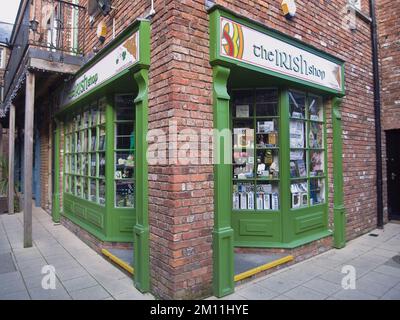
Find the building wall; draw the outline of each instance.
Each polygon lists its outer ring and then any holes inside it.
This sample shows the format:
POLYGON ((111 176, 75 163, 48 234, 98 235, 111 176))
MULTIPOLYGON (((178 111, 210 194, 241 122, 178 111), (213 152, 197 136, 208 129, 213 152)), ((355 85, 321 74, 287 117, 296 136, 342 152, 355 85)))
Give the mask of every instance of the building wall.
POLYGON ((400 1, 379 0, 377 8, 378 22, 381 75, 382 105, 382 125, 384 130, 396 129, 400 128, 400 45, 400 39, 399 35, 400 29, 400 22, 399 18, 400 10, 400 1))
MULTIPOLYGON (((298 14, 291 22, 282 16, 279 1, 249 1, 228 0, 216 2, 244 16, 303 41, 346 61, 346 96, 342 103, 343 125, 345 200, 347 215, 347 239, 351 239, 376 227, 375 147, 370 28, 368 23, 356 17, 357 28, 354 32, 346 28, 347 1, 298 1, 298 14)), ((181 298, 205 296, 211 293, 212 273, 213 181, 213 165, 177 164, 172 154, 168 164, 150 165, 149 173, 150 256, 152 292, 163 298, 181 298)), ((213 128, 212 99, 212 75, 209 59, 208 15, 204 6, 205 0, 179 1, 173 0, 168 2, 156 0, 155 7, 157 12, 152 20, 151 43, 151 59, 149 93, 149 129, 161 129, 168 133, 171 125, 177 125, 177 130, 213 128)), ((98 22, 104 21, 108 28, 105 44, 112 39, 113 15, 116 35, 135 19, 145 13, 150 4, 144 1, 114 1, 115 11, 111 18, 95 15, 93 27, 85 19, 86 40, 85 53, 92 52, 94 47, 101 47, 95 34, 98 22)), ((331 129, 328 122, 329 179, 332 183, 331 129)), ((368 4, 364 0, 362 10, 368 15, 368 4)), ((168 142, 176 142, 174 136, 168 136, 168 142)), ((332 207, 332 187, 329 200, 332 207)), ((329 120, 330 105, 327 110, 329 120)))
POLYGON ((400 22, 398 18, 400 11, 400 3, 396 1, 380 0, 377 5, 377 17, 379 41, 380 70, 381 84, 381 105, 382 129, 383 175, 383 199, 385 206, 385 219, 387 219, 387 182, 386 163, 385 159, 386 155, 386 151, 385 130, 400 129, 400 39, 399 35, 400 31, 400 22))

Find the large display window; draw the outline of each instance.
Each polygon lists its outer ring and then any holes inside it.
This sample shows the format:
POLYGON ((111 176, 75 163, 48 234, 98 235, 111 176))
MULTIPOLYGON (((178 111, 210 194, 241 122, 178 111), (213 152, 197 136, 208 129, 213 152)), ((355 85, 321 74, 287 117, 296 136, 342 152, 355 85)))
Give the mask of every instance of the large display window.
POLYGON ((114 95, 113 115, 114 123, 113 130, 107 129, 106 118, 107 98, 102 98, 94 101, 78 111, 65 124, 65 163, 64 167, 65 183, 65 192, 76 197, 102 206, 106 206, 106 194, 107 190, 106 177, 106 152, 114 152, 114 168, 113 172, 114 188, 114 208, 135 208, 135 170, 135 137, 134 133, 135 127, 134 96, 129 94, 114 95), (109 148, 106 145, 106 134, 114 135, 114 145, 109 148))
POLYGON ((104 98, 95 101, 86 108, 76 113, 65 125, 65 163, 64 167, 65 183, 65 192, 88 201, 96 203, 103 206, 105 205, 105 196, 106 192, 105 185, 105 158, 106 150, 105 139, 106 133, 105 124, 106 120, 105 115, 106 100, 104 98))
POLYGON ((232 161, 231 171, 232 187, 232 224, 234 225, 237 242, 241 245, 263 246, 269 243, 281 243, 287 239, 301 238, 307 233, 311 235, 316 229, 321 230, 325 225, 327 210, 327 201, 326 148, 325 143, 326 132, 325 115, 322 97, 308 92, 270 87, 272 88, 242 89, 233 89, 230 93, 231 97, 232 161))
POLYGON ((233 97, 232 118, 233 148, 232 152, 233 158, 232 168, 233 174, 233 210, 253 210, 262 211, 279 210, 280 197, 279 192, 279 115, 278 92, 276 88, 255 90, 242 90, 234 91, 233 97))

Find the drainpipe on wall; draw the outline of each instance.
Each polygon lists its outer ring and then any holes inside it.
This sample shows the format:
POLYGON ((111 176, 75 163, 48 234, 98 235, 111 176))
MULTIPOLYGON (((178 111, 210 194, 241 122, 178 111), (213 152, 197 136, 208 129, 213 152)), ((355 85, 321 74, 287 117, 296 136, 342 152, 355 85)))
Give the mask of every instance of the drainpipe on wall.
POLYGON ((383 194, 382 163, 382 156, 381 117, 380 74, 379 68, 378 45, 378 39, 376 15, 375 6, 375 0, 370 0, 369 2, 371 18, 372 19, 371 26, 372 52, 374 91, 374 100, 375 122, 376 150, 376 172, 377 176, 376 180, 377 196, 377 224, 378 228, 383 228, 383 194))

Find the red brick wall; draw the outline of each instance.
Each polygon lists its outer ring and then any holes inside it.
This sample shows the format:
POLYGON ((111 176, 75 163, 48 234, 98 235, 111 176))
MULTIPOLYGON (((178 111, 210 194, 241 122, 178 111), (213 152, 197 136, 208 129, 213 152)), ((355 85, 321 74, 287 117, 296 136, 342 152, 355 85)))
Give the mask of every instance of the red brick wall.
MULTIPOLYGON (((383 159, 386 155, 385 134, 384 130, 400 129, 400 39, 399 35, 400 31, 400 22, 398 17, 400 13, 400 2, 396 1, 380 0, 377 6, 377 13, 379 40, 380 68, 381 84, 381 96, 382 108, 381 112, 382 118, 382 123, 383 159)), ((383 179, 384 195, 385 217, 387 220, 387 186, 386 161, 383 161, 383 179)))

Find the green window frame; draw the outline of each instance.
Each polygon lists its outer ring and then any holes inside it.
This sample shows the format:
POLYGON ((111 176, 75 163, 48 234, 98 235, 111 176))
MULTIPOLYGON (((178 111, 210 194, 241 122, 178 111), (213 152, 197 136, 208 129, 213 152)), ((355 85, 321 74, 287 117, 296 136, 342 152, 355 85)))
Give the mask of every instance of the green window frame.
POLYGON ((290 153, 289 162, 290 181, 291 209, 298 209, 326 203, 327 199, 326 150, 326 124, 325 113, 323 105, 323 100, 320 96, 302 91, 294 90, 288 90, 289 100, 289 127, 290 153))
POLYGON ((80 108, 73 116, 65 122, 64 131, 65 142, 64 155, 65 163, 64 167, 65 185, 65 192, 74 196, 100 205, 105 206, 106 189, 105 176, 106 139, 106 99, 102 98, 95 101, 84 108, 80 108))
POLYGON ((114 208, 135 208, 135 120, 135 110, 134 96, 131 94, 116 94, 114 102, 114 159, 114 208))
POLYGON ((281 201, 291 200, 289 208, 294 210, 327 203, 327 179, 326 120, 322 96, 298 90, 286 90, 289 102, 289 117, 281 120, 282 108, 286 107, 280 102, 282 89, 271 87, 267 88, 233 89, 231 95, 232 163, 232 208, 234 212, 244 213, 253 212, 259 213, 281 211, 281 201), (288 170, 288 182, 282 183, 280 170, 288 170), (288 149, 282 150, 281 137, 288 137, 288 149), (287 123, 288 133, 282 134, 280 127, 282 121, 287 123), (283 153, 288 153, 288 163, 281 157, 283 153))
POLYGON ((232 152, 233 196, 233 210, 246 211, 278 211, 280 207, 280 179, 279 172, 280 152, 279 129, 280 120, 279 99, 279 88, 264 88, 262 89, 243 89, 233 91, 231 114, 231 121, 233 148, 232 152))

